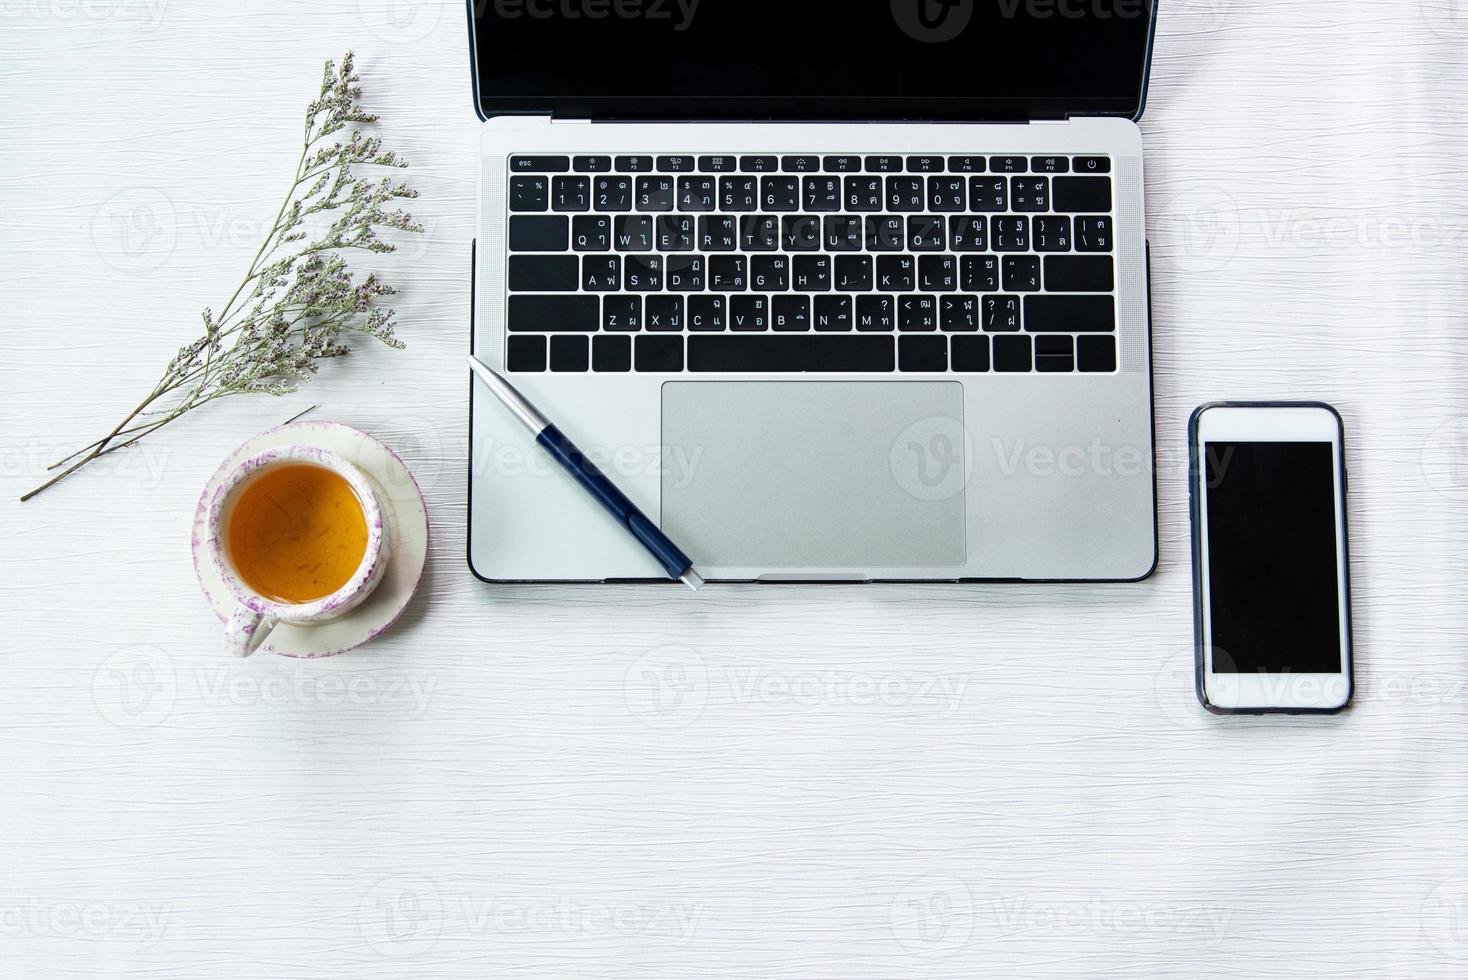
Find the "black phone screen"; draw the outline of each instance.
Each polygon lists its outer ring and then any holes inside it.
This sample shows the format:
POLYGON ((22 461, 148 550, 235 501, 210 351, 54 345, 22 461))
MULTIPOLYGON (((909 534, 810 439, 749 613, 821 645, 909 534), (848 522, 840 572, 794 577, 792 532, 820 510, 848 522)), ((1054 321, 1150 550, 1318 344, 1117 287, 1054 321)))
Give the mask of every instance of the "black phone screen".
POLYGON ((1214 673, 1340 673, 1342 667, 1334 447, 1329 442, 1208 442, 1204 448, 1210 615, 1214 673))

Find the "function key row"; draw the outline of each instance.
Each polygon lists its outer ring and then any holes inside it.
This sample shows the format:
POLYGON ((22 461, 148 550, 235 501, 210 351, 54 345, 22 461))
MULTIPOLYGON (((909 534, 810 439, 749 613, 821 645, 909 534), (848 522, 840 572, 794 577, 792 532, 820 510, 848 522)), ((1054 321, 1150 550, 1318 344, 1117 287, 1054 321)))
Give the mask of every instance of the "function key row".
POLYGON ((983 373, 1111 373, 1117 368, 1113 337, 1000 335, 992 337, 979 335, 896 337, 873 336, 822 337, 806 336, 696 336, 685 339, 680 336, 511 336, 505 365, 511 373, 565 372, 642 373, 720 372, 930 372, 970 374, 983 373))
POLYGON ((778 173, 942 173, 1075 173, 1101 174, 1110 172, 1110 158, 1102 156, 942 155, 739 155, 727 154, 699 155, 674 154, 668 155, 517 155, 510 158, 510 172, 522 174, 545 173, 696 173, 778 173))

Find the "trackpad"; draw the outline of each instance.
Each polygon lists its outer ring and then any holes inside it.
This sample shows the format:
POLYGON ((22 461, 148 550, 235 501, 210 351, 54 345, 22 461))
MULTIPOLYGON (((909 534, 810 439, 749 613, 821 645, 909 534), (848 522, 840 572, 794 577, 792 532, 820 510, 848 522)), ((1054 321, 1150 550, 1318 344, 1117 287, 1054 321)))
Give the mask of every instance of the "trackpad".
POLYGON ((662 387, 664 458, 661 503, 662 526, 699 564, 711 567, 865 571, 880 568, 958 567, 966 558, 965 485, 969 465, 963 427, 963 388, 959 382, 670 382, 662 387))

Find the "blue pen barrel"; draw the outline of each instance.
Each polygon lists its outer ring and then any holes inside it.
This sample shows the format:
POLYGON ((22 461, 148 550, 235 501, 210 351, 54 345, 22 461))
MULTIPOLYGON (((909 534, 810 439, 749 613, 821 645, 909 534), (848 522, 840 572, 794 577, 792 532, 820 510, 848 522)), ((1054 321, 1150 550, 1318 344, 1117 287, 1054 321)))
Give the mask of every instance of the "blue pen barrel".
POLYGON ((691 568, 693 562, 676 546, 571 442, 553 424, 539 433, 537 440, 563 467, 639 540, 663 567, 670 578, 676 579, 691 568))

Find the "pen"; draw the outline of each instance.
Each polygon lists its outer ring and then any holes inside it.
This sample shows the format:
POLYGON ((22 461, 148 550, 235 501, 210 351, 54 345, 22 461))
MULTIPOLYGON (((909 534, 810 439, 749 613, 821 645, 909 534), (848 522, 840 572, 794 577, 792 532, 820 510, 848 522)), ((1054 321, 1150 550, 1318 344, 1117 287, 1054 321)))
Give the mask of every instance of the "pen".
POLYGON ((705 582, 694 569, 692 561, 638 508, 567 438, 503 378, 471 354, 467 359, 473 373, 509 410, 535 434, 536 441, 554 457, 576 480, 589 493, 641 543, 666 571, 670 578, 681 581, 696 592, 705 582))

